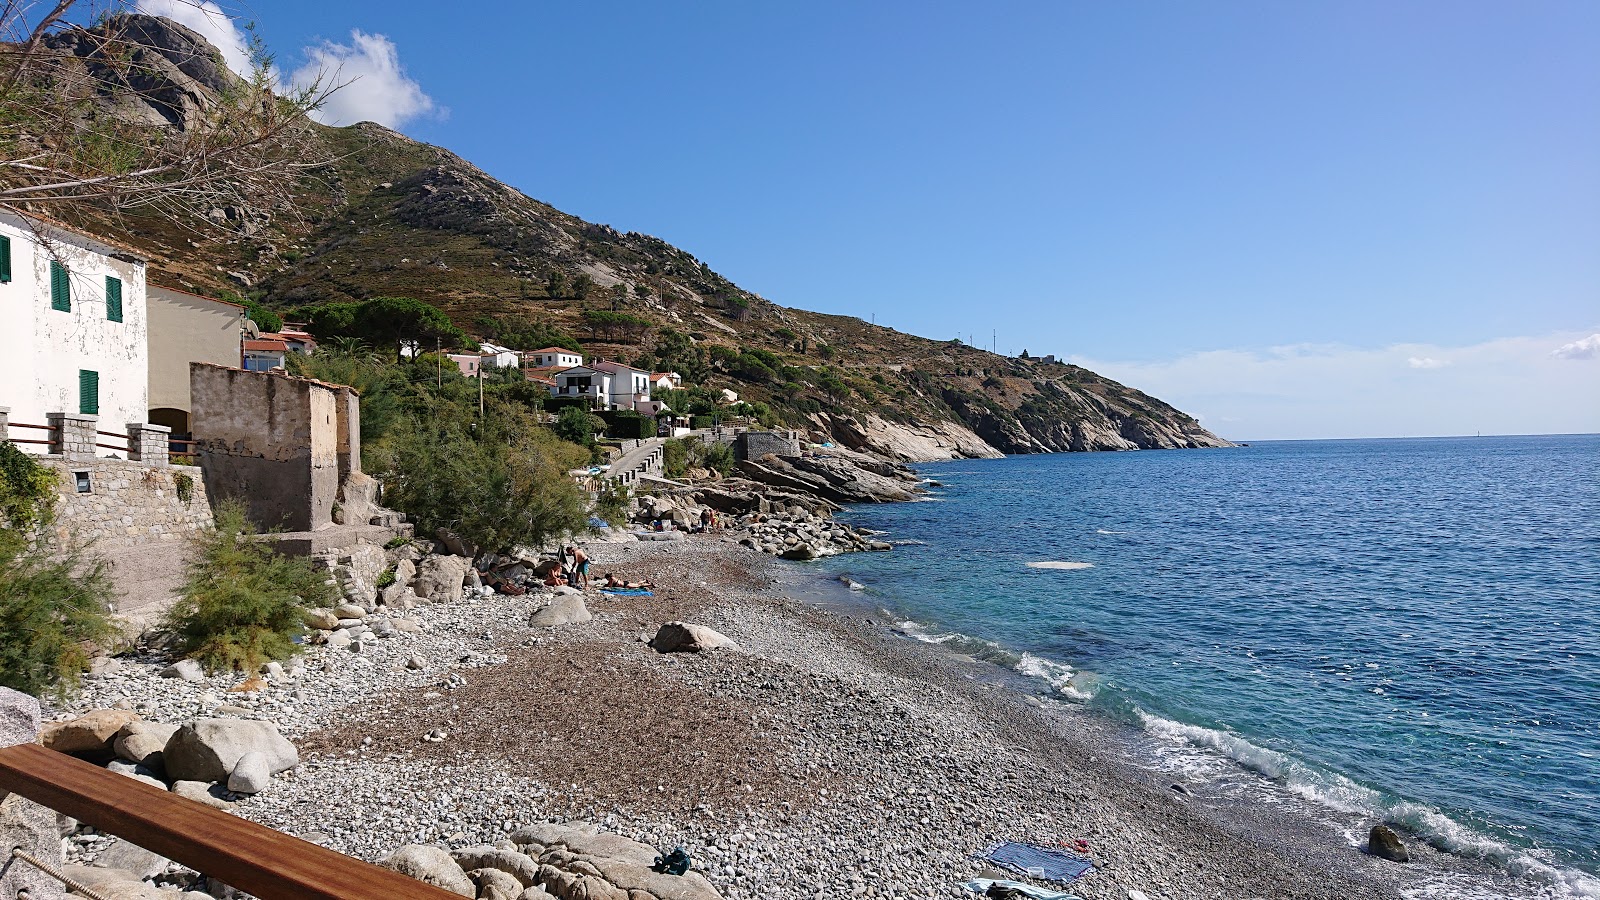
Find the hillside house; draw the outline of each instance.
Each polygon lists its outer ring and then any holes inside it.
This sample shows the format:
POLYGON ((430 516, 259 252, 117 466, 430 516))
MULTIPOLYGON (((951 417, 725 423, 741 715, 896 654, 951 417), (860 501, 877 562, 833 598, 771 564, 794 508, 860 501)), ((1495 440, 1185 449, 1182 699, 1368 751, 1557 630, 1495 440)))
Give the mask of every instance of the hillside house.
POLYGON ((522 354, 511 349, 490 343, 485 342, 480 345, 481 365, 499 368, 520 368, 522 364, 522 354))
POLYGON ((532 368, 569 368, 583 365, 583 359, 580 353, 568 349, 552 347, 534 351, 530 353, 523 354, 525 364, 532 368))
POLYGON ((263 337, 258 339, 246 339, 242 341, 243 368, 248 371, 262 372, 285 368, 287 355, 290 351, 287 343, 282 340, 263 337))
POLYGON ((609 408, 612 391, 612 377, 610 373, 583 366, 573 366, 555 373, 551 394, 555 397, 568 398, 587 398, 591 407, 609 408))
POLYGON ((174 435, 189 435, 191 415, 190 362, 200 362, 233 367, 242 366, 247 322, 245 307, 237 304, 205 297, 177 289, 152 284, 147 287, 148 321, 149 422, 169 427, 174 435))
POLYGON ((303 327, 286 323, 277 333, 265 333, 260 336, 266 339, 275 339, 284 341, 289 351, 307 355, 314 353, 318 345, 313 335, 303 330, 303 327))
POLYGON ((591 369, 607 373, 611 376, 611 386, 609 407, 613 409, 626 409, 644 412, 644 407, 651 403, 650 372, 616 362, 598 361, 590 364, 591 369))
POLYGON ((481 368, 485 363, 485 358, 474 352, 473 354, 448 354, 448 358, 456 364, 462 375, 471 378, 477 377, 481 368))
MULTIPOLYGON (((122 432, 129 423, 145 423, 149 405, 149 363, 145 257, 131 248, 72 230, 41 218, 0 212, 0 354, 0 407, 9 407, 9 422, 46 425, 51 414, 98 417, 100 430, 122 432)), ((24 449, 44 453, 43 445, 23 444, 24 449)))
POLYGON ((652 390, 671 390, 680 389, 682 385, 682 378, 677 372, 667 372, 665 373, 651 373, 649 380, 652 390))

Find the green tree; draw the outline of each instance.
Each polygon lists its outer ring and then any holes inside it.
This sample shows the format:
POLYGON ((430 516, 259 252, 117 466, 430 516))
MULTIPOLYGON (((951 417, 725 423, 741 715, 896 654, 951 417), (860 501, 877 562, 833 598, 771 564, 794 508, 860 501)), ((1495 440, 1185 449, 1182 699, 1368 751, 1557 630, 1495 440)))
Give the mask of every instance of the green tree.
POLYGON ((563 440, 587 448, 595 444, 595 433, 604 425, 599 419, 580 407, 576 406, 567 406, 561 410, 553 427, 554 433, 563 440))
POLYGON ((595 286, 594 279, 586 273, 580 273, 572 279, 571 290, 572 296, 581 301, 587 299, 595 286))
POLYGON ((315 570, 308 558, 282 555, 250 525, 242 502, 228 500, 217 507, 215 527, 195 536, 195 555, 189 566, 182 596, 168 613, 166 622, 177 637, 180 652, 203 663, 208 669, 252 672, 268 660, 285 660, 299 651, 294 639, 303 633, 302 613, 305 607, 331 604, 337 596, 324 575, 315 570))
POLYGON ((549 297, 556 299, 567 297, 570 286, 570 279, 565 272, 557 270, 549 273, 546 278, 546 292, 549 297))
POLYGON ((482 550, 505 552, 516 546, 539 546, 550 539, 586 528, 587 499, 567 472, 587 462, 588 452, 562 440, 511 407, 497 404, 486 418, 490 425, 474 428, 449 415, 408 422, 394 440, 394 473, 387 480, 386 502, 409 515, 425 533, 444 527, 482 550))
POLYGON ((451 322, 441 310, 420 300, 403 297, 379 297, 360 303, 356 312, 353 325, 353 334, 376 347, 393 347, 399 360, 401 341, 414 341, 421 347, 437 341, 464 350, 476 349, 477 344, 451 322))

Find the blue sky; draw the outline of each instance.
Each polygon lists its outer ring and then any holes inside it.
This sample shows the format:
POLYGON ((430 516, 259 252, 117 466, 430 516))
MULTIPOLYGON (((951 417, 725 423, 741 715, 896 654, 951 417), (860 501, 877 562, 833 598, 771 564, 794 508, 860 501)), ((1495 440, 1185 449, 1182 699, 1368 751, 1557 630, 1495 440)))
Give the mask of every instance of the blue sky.
POLYGON ((743 286, 781 304, 860 316, 935 339, 999 332, 999 350, 1065 354, 1194 412, 1216 431, 1241 439, 1599 430, 1600 334, 1600 57, 1600 4, 1543 2, 912 3, 476 4, 457 16, 432 4, 256 2, 222 9, 258 24, 286 72, 335 64, 361 76, 327 111, 333 119, 374 118, 452 150, 530 195, 588 219, 659 236, 688 250, 743 286))

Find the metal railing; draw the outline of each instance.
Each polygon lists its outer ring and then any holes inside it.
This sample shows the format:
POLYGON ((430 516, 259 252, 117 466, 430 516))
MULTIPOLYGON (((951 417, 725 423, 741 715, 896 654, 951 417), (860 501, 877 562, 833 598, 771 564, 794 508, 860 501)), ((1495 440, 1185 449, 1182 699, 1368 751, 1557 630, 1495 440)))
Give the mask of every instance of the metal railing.
POLYGON ((17 438, 11 438, 7 435, 0 434, 0 439, 8 440, 12 443, 49 446, 53 444, 55 439, 55 432, 59 429, 48 425, 40 425, 16 422, 6 422, 9 428, 34 429, 46 432, 46 438, 42 440, 17 438))
POLYGON ((102 436, 121 440, 121 445, 113 445, 96 442, 94 446, 100 448, 116 451, 120 451, 131 454, 130 445, 132 439, 130 435, 124 434, 105 432, 96 430, 96 436, 102 436))
POLYGON ((458 895, 223 812, 35 744, 22 744, 0 749, 0 794, 14 793, 265 900, 461 900, 458 895))

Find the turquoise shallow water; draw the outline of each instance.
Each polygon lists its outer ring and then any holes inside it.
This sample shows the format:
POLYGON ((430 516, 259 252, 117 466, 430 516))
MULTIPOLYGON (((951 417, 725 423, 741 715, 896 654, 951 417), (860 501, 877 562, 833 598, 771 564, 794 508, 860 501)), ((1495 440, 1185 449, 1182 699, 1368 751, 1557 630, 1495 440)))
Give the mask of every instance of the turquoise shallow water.
POLYGON ((818 565, 867 584, 868 595, 925 640, 1007 647, 1001 658, 1063 695, 1140 725, 1155 737, 1233 760, 1335 810, 1392 817, 1440 848, 1493 860, 1574 894, 1600 896, 1600 780, 1600 435, 1511 438, 1274 442, 1233 450, 1052 455, 925 465, 920 470, 943 483, 927 502, 853 508, 844 517, 901 543, 893 553, 839 556, 818 565), (1037 563, 1089 564, 1071 568, 1036 568, 1037 563))

